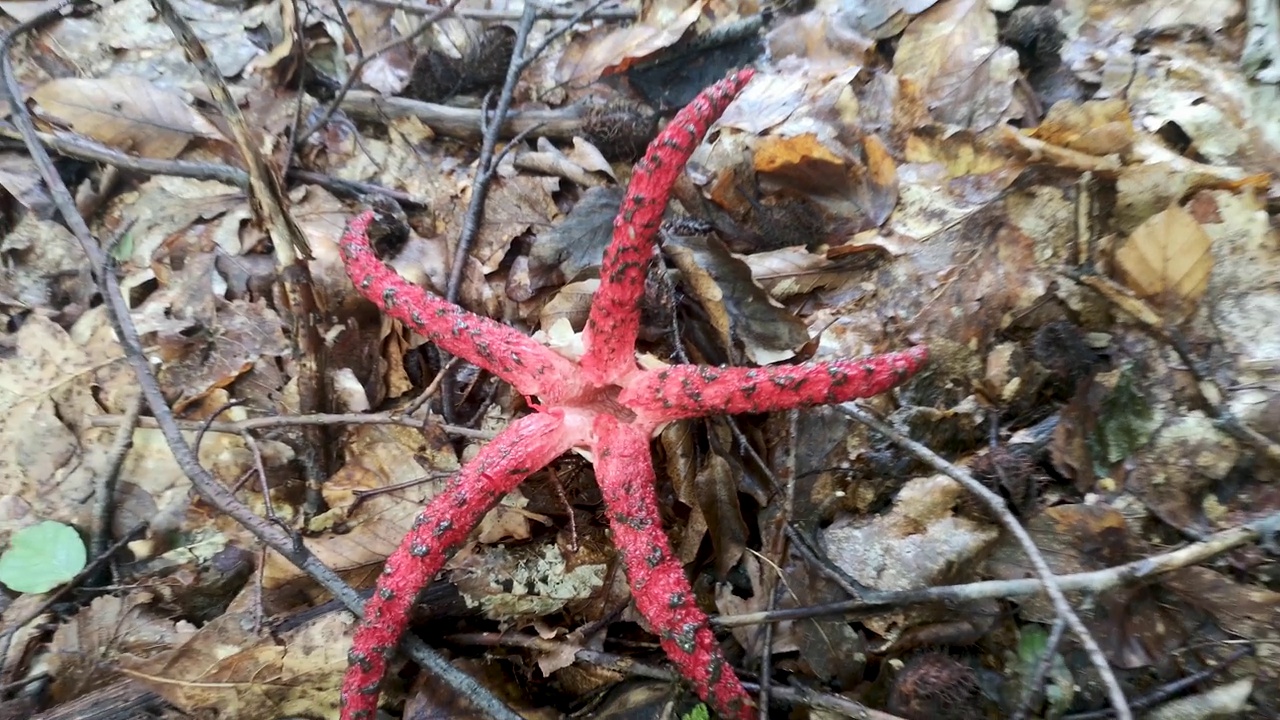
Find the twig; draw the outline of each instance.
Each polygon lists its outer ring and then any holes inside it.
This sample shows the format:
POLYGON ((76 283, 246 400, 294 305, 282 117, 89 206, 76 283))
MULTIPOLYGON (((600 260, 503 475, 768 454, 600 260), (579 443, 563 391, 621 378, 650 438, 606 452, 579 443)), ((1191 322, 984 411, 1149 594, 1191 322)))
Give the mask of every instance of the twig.
MULTIPOLYGON (((461 8, 454 11, 456 15, 477 20, 502 21, 513 21, 520 19, 520 14, 509 10, 474 8, 461 8)), ((406 0, 360 0, 372 5, 401 10, 409 14, 430 14, 438 11, 437 7, 410 2, 406 0)), ((636 11, 622 6, 607 8, 597 8, 587 15, 593 19, 628 21, 636 19, 637 15, 636 11)), ((541 10, 540 15, 551 19, 572 18, 582 14, 567 7, 550 6, 541 10)))
MULTIPOLYGON (((781 519, 784 527, 789 527, 794 516, 795 497, 797 478, 797 460, 800 411, 792 410, 787 413, 788 429, 788 440, 784 466, 782 470, 784 487, 784 500, 781 519)), ((764 626, 763 651, 761 655, 760 689, 756 699, 760 720, 768 720, 770 703, 772 668, 772 650, 776 625, 768 622, 764 626)), ((779 568, 774 585, 770 592, 766 610, 776 610, 784 585, 781 569, 790 548, 786 532, 772 535, 770 552, 776 558, 775 563, 779 568)))
MULTIPOLYGON (((299 409, 304 413, 315 412, 324 407, 327 349, 318 326, 322 314, 317 305, 309 266, 305 261, 312 258, 307 239, 286 208, 288 200, 279 175, 272 170, 261 150, 262 143, 250 128, 223 77, 191 25, 168 0, 151 0, 152 5, 171 30, 201 75, 230 130, 249 175, 249 201, 254 217, 265 229, 271 240, 282 296, 277 308, 290 327, 292 338, 294 374, 299 409)), ((328 474, 327 455, 317 451, 318 462, 303 463, 306 485, 305 517, 315 516, 322 502, 321 485, 328 474)), ((308 457, 307 448, 328 448, 330 444, 322 426, 306 429, 292 444, 299 456, 308 457)))
MULTIPOLYGON (((491 440, 496 433, 453 425, 429 423, 424 419, 397 413, 345 414, 329 414, 319 413, 307 415, 286 415, 252 418, 230 422, 212 422, 207 424, 207 430, 211 432, 235 434, 253 430, 305 425, 370 425, 387 424, 421 428, 430 424, 453 436, 471 439, 491 440)), ((123 422, 123 415, 100 415, 89 419, 89 425, 97 427, 117 427, 123 422)), ((198 430, 205 424, 200 421, 175 420, 176 427, 185 430, 198 430)), ((138 420, 138 426, 150 429, 160 427, 155 419, 143 417, 138 420)))
MULTIPOLYGON (((767 622, 778 622, 832 616, 862 615, 922 604, 938 603, 953 605, 988 599, 1009 599, 1041 594, 1045 586, 1038 578, 987 581, 902 591, 870 591, 859 599, 806 607, 719 617, 713 624, 728 628, 767 622)), ((1080 591, 1099 594, 1112 589, 1150 580, 1160 575, 1204 562, 1236 548, 1265 541, 1280 531, 1280 512, 1250 524, 1222 531, 1203 540, 1172 551, 1102 570, 1056 576, 1057 584, 1065 591, 1080 591)))
MULTIPOLYGON (((265 521, 242 503, 200 465, 179 428, 150 367, 117 280, 84 220, 75 210, 74 201, 35 135, 34 127, 14 75, 9 52, 14 38, 57 17, 61 4, 15 27, 0 40, 0 69, 14 122, 27 142, 28 150, 56 205, 90 261, 91 271, 99 283, 111 321, 150 408, 179 466, 188 477, 199 494, 214 507, 233 518, 266 544, 313 578, 358 616, 363 613, 364 600, 331 569, 281 529, 265 521)), ((470 676, 456 668, 415 636, 406 635, 401 644, 413 659, 459 693, 469 697, 478 709, 499 720, 519 720, 519 716, 470 676)))
MULTIPOLYGON (((1162 686, 1132 701, 1133 709, 1144 710, 1154 707, 1195 686, 1223 673, 1241 659, 1253 653, 1255 649, 1250 645, 1239 649, 1217 665, 1205 668, 1190 675, 1162 686)), ((1102 720, 1112 717, 1113 713, 1111 708, 1101 710, 1065 715, 1062 720, 1102 720)))
POLYGON ((1052 666, 1057 655, 1057 649, 1066 630, 1066 619, 1060 616, 1056 619, 1046 642, 1043 655, 1038 660, 1033 674, 1027 679, 1025 692, 1017 708, 1011 717, 1011 720, 1025 720, 1037 705, 1042 695, 1042 686, 1052 666))
POLYGON ((130 404, 119 426, 109 454, 106 468, 98 478, 95 487, 95 525, 91 536, 90 555, 97 557, 105 553, 110 542, 113 522, 114 499, 116 486, 123 463, 133 443, 133 436, 142 408, 146 404, 140 396, 130 404))
POLYGON ((483 138, 469 204, 453 259, 444 299, 456 304, 460 291, 462 276, 480 225, 488 191, 494 177, 493 157, 498 140, 498 131, 513 101, 515 87, 524 68, 523 57, 530 31, 537 16, 537 5, 526 1, 516 36, 512 55, 505 80, 491 118, 486 112, 481 115, 483 138))
MULTIPOLYGON (((508 113, 514 98, 515 89, 524 70, 556 39, 599 4, 590 7, 575 16, 544 38, 543 43, 526 55, 526 49, 531 28, 538 17, 539 8, 533 1, 527 1, 522 12, 504 82, 491 116, 482 109, 488 107, 487 98, 482 107, 481 121, 482 143, 471 191, 471 196, 454 255, 444 296, 448 302, 456 303, 460 293, 462 280, 475 240, 479 233, 489 189, 496 175, 500 157, 495 158, 495 151, 508 113)), ((452 373, 445 373, 443 380, 441 411, 447 421, 455 423, 452 373)), ((442 366, 448 363, 447 353, 437 349, 442 366)))
MULTIPOLYGON (((433 397, 439 392, 444 378, 453 371, 456 366, 461 362, 461 358, 453 357, 448 360, 428 385, 418 396, 404 407, 403 415, 413 415, 420 409, 433 397)), ((467 428, 467 432, 476 432, 467 428)))
MULTIPOLYGON (((486 114, 482 114, 483 140, 470 202, 453 260, 445 296, 448 301, 456 303, 467 258, 480 228, 486 198, 497 169, 494 153, 514 97, 515 88, 523 72, 557 39, 564 34, 575 24, 603 4, 604 0, 598 2, 577 13, 545 37, 542 43, 526 54, 529 31, 542 10, 532 2, 526 2, 517 31, 512 54, 505 80, 491 118, 486 114)), ((533 127, 519 134, 533 133, 533 127)))
MULTIPOLYGON (((180 160, 165 160, 135 156, 101 144, 88 138, 67 132, 42 132, 35 135, 45 147, 62 156, 99 163, 124 170, 148 175, 182 177, 220 182, 243 189, 249 189, 249 174, 240 168, 213 162, 199 162, 180 160)), ((403 204, 420 205, 422 201, 404 192, 373 183, 342 179, 318 172, 291 167, 286 174, 289 179, 318 185, 336 193, 354 196, 373 194, 386 195, 403 204)), ((0 122, 0 137, 22 140, 21 134, 11 124, 0 122)))

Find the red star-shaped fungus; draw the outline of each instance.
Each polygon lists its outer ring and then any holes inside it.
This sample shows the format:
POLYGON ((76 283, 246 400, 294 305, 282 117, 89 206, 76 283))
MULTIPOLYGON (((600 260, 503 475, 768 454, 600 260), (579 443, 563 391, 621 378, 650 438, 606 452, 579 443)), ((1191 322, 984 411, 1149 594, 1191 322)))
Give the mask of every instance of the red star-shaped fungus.
POLYGON ((406 626, 414 599, 489 510, 524 479, 572 448, 586 451, 592 458, 615 541, 623 558, 637 608, 659 637, 664 650, 704 701, 724 718, 749 719, 752 705, 733 669, 729 667, 662 529, 649 441, 661 425, 679 419, 721 414, 759 413, 848 401, 881 393, 914 374, 928 358, 924 347, 861 359, 756 368, 679 365, 647 370, 638 366, 635 353, 645 275, 655 255, 655 236, 674 182, 707 130, 755 73, 747 68, 710 87, 676 115, 636 166, 617 219, 584 335, 585 354, 575 363, 510 327, 470 313, 403 280, 373 253, 367 235, 374 213, 366 212, 351 221, 340 246, 348 274, 362 295, 445 350, 503 378, 529 399, 537 412, 513 421, 433 498, 387 563, 356 632, 341 695, 343 720, 372 719, 387 662, 406 626))

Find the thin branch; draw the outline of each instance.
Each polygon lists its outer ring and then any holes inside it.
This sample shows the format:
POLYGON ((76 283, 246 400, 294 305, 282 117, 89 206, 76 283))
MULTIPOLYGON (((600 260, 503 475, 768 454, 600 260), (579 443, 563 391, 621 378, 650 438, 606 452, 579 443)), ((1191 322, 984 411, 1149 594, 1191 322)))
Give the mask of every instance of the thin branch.
MULTIPOLYGON (((1185 677, 1171 682, 1133 700, 1132 705, 1134 709, 1145 710, 1156 706, 1191 688, 1223 673, 1237 662, 1247 656, 1253 654, 1254 648, 1250 645, 1239 649, 1215 666, 1205 668, 1185 677)), ((1103 720, 1110 717, 1114 714, 1110 708, 1101 710, 1072 714, 1063 716, 1063 720, 1103 720)))
MULTIPOLYGON (((718 617, 713 623, 728 628, 756 624, 762 622, 781 622, 819 617, 865 615, 917 605, 935 603, 955 605, 990 599, 1009 599, 1037 595, 1045 592, 1043 582, 1035 578, 987 581, 902 591, 870 591, 859 599, 790 609, 718 617)), ((1065 591, 1077 591, 1098 594, 1117 588, 1152 580, 1160 575, 1202 563, 1237 548, 1256 543, 1265 543, 1280 531, 1280 512, 1253 523, 1219 532, 1202 541, 1168 552, 1102 570, 1056 576, 1057 585, 1065 591)))
MULTIPOLYGON (((466 262, 482 223, 485 204, 490 185, 496 175, 499 157, 495 157, 495 150, 512 103, 516 87, 524 71, 556 40, 602 4, 604 0, 599 1, 574 15, 546 36, 540 44, 526 54, 526 49, 530 32, 542 9, 533 2, 526 2, 522 13, 505 79, 492 115, 482 114, 483 139, 469 205, 450 271, 445 297, 450 302, 457 303, 466 262)), ((534 126, 518 132, 518 136, 530 135, 538 126, 534 126)))
MULTIPOLYGON (((85 137, 66 132, 38 132, 35 137, 48 149, 62 156, 92 162, 96 162, 122 170, 155 176, 169 176, 216 181, 247 190, 249 186, 249 174, 242 169, 218 163, 155 159, 136 156, 111 148, 85 137)), ((386 195, 404 204, 419 205, 423 202, 404 192, 373 183, 338 178, 323 173, 291 167, 286 175, 289 179, 318 185, 338 194, 357 196, 372 194, 386 195)), ((22 140, 21 132, 8 123, 0 122, 0 137, 22 140)))
MULTIPOLYGON (((519 21, 520 13, 508 10, 476 8, 461 8, 454 11, 456 15, 476 20, 499 21, 519 21)), ((438 11, 437 7, 401 0, 359 0, 372 5, 401 10, 409 14, 430 14, 438 11)), ((636 20, 637 11, 621 6, 607 8, 599 7, 585 15, 593 19, 616 21, 627 21, 636 20)), ((541 10, 540 15, 549 19, 572 18, 584 15, 565 6, 550 6, 541 10)))
POLYGON ((472 184, 469 206, 455 251, 446 289, 445 300, 456 304, 460 291, 462 276, 481 223, 485 201, 495 173, 493 162, 494 152, 499 139, 499 129, 502 125, 513 101, 514 91, 524 67, 523 56, 531 29, 537 17, 537 6, 531 2, 526 2, 518 28, 506 77, 491 118, 488 114, 482 112, 483 140, 477 164, 476 176, 472 184))
MULTIPOLYGON (((434 426, 451 435, 470 439, 491 440, 497 433, 453 425, 430 423, 424 419, 398 413, 374 413, 364 414, 318 413, 305 415, 283 415, 251 418, 230 422, 210 422, 175 420, 176 426, 184 430, 197 431, 204 427, 211 432, 234 434, 255 430, 295 426, 318 425, 372 425, 387 424, 419 428, 434 426)), ((100 415, 89 419, 89 425, 97 427, 118 427, 123 421, 123 415, 100 415)), ((138 420, 138 426, 150 429, 159 427, 156 419, 143 417, 138 420)))
POLYGON ((102 556, 106 552, 111 539, 115 493, 120 471, 124 461, 133 443, 133 433, 138 424, 139 417, 145 402, 140 396, 132 401, 118 428, 116 436, 110 449, 106 468, 97 479, 95 486, 95 525, 91 536, 90 554, 95 557, 102 556))

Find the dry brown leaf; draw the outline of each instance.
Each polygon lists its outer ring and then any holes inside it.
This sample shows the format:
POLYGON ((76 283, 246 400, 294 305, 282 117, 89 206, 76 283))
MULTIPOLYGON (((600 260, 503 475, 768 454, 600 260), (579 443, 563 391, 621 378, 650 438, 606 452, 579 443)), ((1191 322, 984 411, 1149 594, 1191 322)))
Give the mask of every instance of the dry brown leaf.
POLYGON ((998 39, 996 19, 984 0, 944 0, 914 19, 903 33, 895 55, 895 73, 905 82, 911 82, 920 88, 933 118, 941 123, 979 130, 986 129, 1020 112, 1014 103, 1012 88, 1017 75, 1018 59, 1016 51, 1001 45, 998 39))
MULTIPOLYGON (((0 239, 0 305, 12 305, 29 308, 74 305, 86 310, 96 289, 92 288, 92 280, 85 265, 83 251, 63 223, 38 219, 38 213, 32 212, 25 215, 20 222, 0 239)), ((0 183, 5 172, 0 168, 0 183)))
POLYGON ((1214 258, 1210 251, 1212 240, 1195 218, 1174 203, 1136 228, 1117 250, 1114 259, 1115 270, 1119 279, 1139 297, 1170 313, 1177 323, 1191 315, 1205 292, 1214 263, 1214 258))
POLYGON ((76 131, 109 146, 146 157, 164 159, 174 158, 196 137, 224 140, 220 132, 181 97, 157 87, 145 79, 133 77, 100 78, 64 78, 52 80, 31 93, 45 115, 66 123, 76 131))
POLYGON ((11 152, 0 154, 0 186, 21 205, 31 212, 34 217, 29 216, 26 220, 35 220, 51 217, 55 211, 51 197, 44 185, 34 161, 30 158, 20 154, 11 152))
POLYGON ((898 201, 898 186, 897 166, 888 149, 877 135, 863 135, 862 142, 864 164, 855 164, 852 168, 854 195, 869 224, 874 227, 880 227, 892 213, 898 201))
MULTIPOLYGON (((1274 707, 1274 704, 1263 704, 1264 696, 1267 703, 1275 703, 1280 692, 1280 655, 1265 649, 1274 637, 1275 628, 1280 626, 1280 594, 1257 585, 1239 583, 1223 573, 1208 568, 1192 567, 1171 574, 1161 583, 1189 605, 1207 613, 1215 619, 1222 630, 1231 636, 1259 642, 1256 668, 1249 666, 1235 666, 1231 676, 1258 674, 1263 695, 1254 697, 1261 707, 1274 707)), ((1223 650, 1233 649, 1228 644, 1223 650)))
POLYGON ((29 315, 15 334, 6 338, 0 358, 0 507, 0 543, 6 541, 10 533, 30 523, 33 516, 88 528, 92 525, 95 475, 104 471, 114 431, 83 426, 90 418, 103 413, 103 404, 118 413, 124 407, 111 404, 116 401, 132 402, 138 391, 101 307, 85 314, 70 333, 39 313, 29 315))
POLYGON ((530 231, 542 231, 551 227, 560 214, 551 195, 559 188, 559 178, 517 176, 497 180, 492 184, 485 207, 484 220, 470 255, 477 260, 484 275, 496 271, 509 250, 512 240, 530 231))
MULTIPOLYGON (((819 7, 798 16, 780 18, 769 31, 766 41, 775 60, 786 58, 803 58, 804 78, 819 81, 850 72, 866 64, 875 47, 873 40, 868 36, 852 32, 845 26, 843 17, 833 14, 830 10, 819 7)), ((787 80, 786 84, 799 90, 803 90, 804 84, 787 80)))
POLYGON ((824 254, 813 253, 801 247, 791 247, 751 254, 742 258, 750 270, 754 280, 769 291, 770 295, 780 300, 808 293, 821 288, 837 286, 844 281, 844 276, 824 254))
POLYGON ((778 73, 759 73, 725 111, 718 122, 721 126, 739 129, 751 136, 759 135, 785 122, 802 106, 806 96, 807 82, 803 77, 778 73))
POLYGON ((246 629, 255 627, 255 619, 249 614, 228 613, 210 622, 172 650, 144 660, 122 662, 124 672, 185 712, 192 713, 217 708, 218 716, 243 720, 265 720, 296 715, 327 717, 336 716, 341 675, 346 666, 353 616, 344 612, 330 612, 276 638, 268 635, 256 636, 246 629))
POLYGON ((563 339, 553 329, 557 323, 566 322, 573 328, 582 328, 585 324, 592 300, 600 284, 599 278, 566 284, 542 306, 539 316, 539 325, 543 333, 549 334, 548 343, 555 347, 561 346, 563 339))
MULTIPOLYGON (((281 357, 290 352, 290 346, 284 335, 281 318, 262 301, 252 302, 237 300, 229 302, 213 299, 212 304, 217 310, 213 316, 190 318, 188 327, 198 327, 197 333, 184 333, 185 328, 159 333, 158 341, 168 359, 157 375, 163 388, 173 400, 174 411, 178 412, 216 388, 228 386, 262 357, 281 357)), ((213 255, 200 256, 212 265, 213 255)), ((188 276, 188 280, 198 283, 201 278, 188 276)), ((182 291, 182 286, 175 286, 173 290, 182 291)), ((207 285, 207 273, 202 279, 207 285)))
POLYGON ((696 474, 693 485, 697 504, 706 523, 712 543, 717 577, 726 578, 746 552, 749 530, 739 501, 738 490, 743 469, 718 449, 730 445, 733 441, 722 421, 709 425, 710 432, 718 432, 721 436, 711 452, 706 454, 702 465, 696 474))
POLYGON ((58 626, 50 643, 50 673, 55 679, 50 692, 56 704, 65 703, 118 680, 119 675, 113 668, 120 659, 141 660, 187 640, 196 630, 187 622, 175 622, 151 605, 152 595, 146 592, 133 592, 124 597, 109 595, 98 597, 74 616, 58 626))
POLYGON ((900 33, 910 19, 936 4, 939 0, 879 0, 855 5, 836 4, 840 21, 850 29, 877 40, 884 40, 900 33))
POLYGON ((769 136, 761 139, 756 147, 753 159, 755 172, 774 177, 799 189, 813 192, 846 184, 847 164, 843 153, 830 148, 815 134, 807 133, 790 137, 769 136))
MULTIPOLYGON (((1022 164, 1019 160, 983 141, 983 137, 965 132, 952 133, 918 132, 908 136, 904 150, 904 158, 907 163, 939 168, 947 179, 992 174, 1006 174, 1011 166, 1017 168, 1022 164)), ((917 180, 921 177, 914 175, 917 180)))

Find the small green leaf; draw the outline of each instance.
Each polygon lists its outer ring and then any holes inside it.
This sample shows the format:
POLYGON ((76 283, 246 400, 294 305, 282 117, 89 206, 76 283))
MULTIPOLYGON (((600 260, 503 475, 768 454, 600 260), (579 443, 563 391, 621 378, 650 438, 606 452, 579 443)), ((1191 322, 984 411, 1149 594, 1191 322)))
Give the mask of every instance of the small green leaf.
POLYGON ((706 705, 701 703, 696 706, 688 713, 683 716, 681 720, 709 720, 709 711, 706 705))
POLYGON ((54 521, 45 521, 13 533, 10 546, 0 557, 0 582, 12 590, 27 593, 44 593, 71 579, 85 567, 87 558, 86 548, 80 536, 74 528, 54 521))

